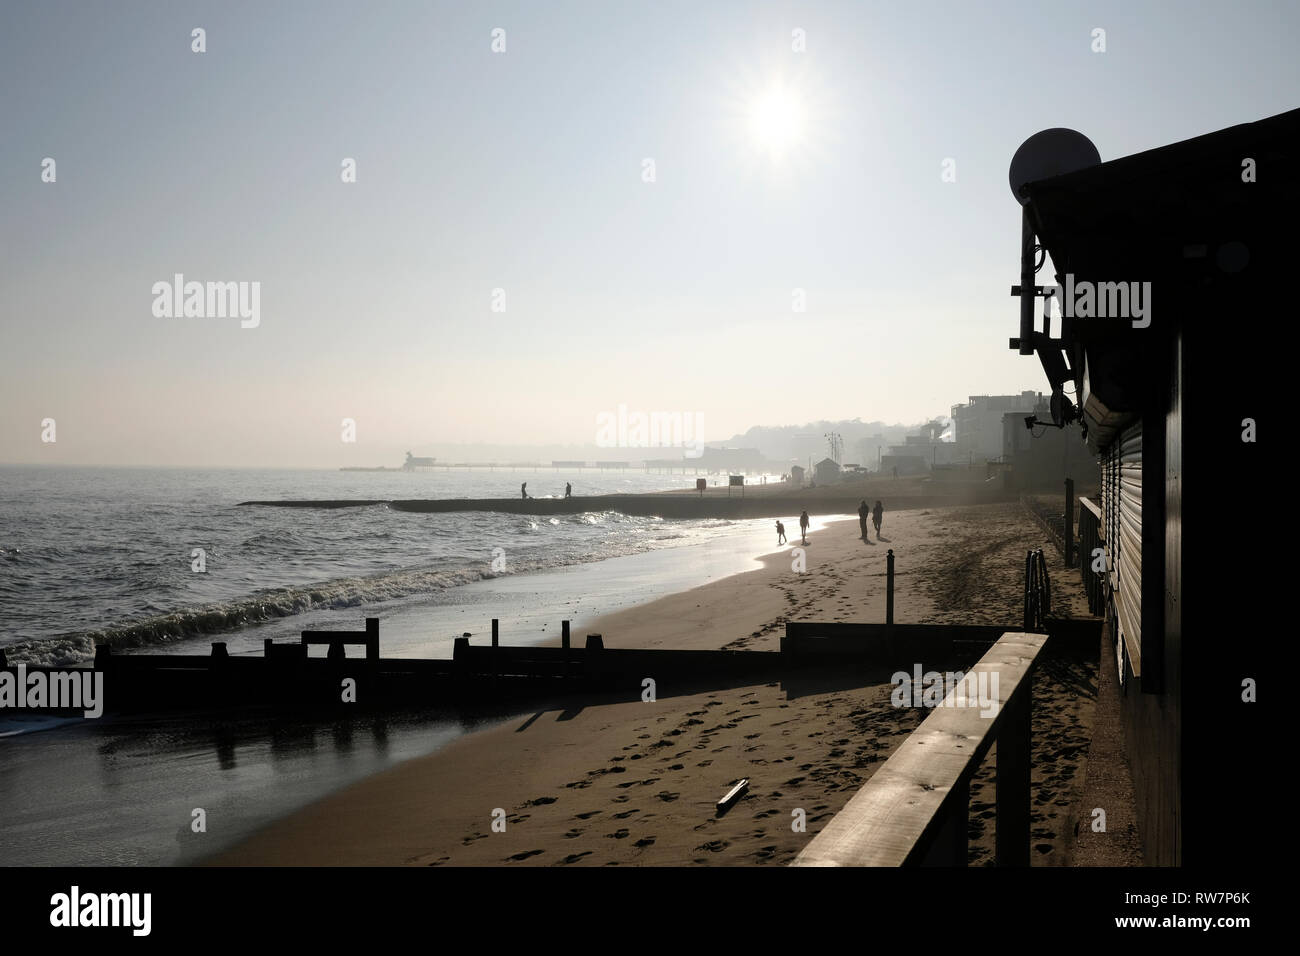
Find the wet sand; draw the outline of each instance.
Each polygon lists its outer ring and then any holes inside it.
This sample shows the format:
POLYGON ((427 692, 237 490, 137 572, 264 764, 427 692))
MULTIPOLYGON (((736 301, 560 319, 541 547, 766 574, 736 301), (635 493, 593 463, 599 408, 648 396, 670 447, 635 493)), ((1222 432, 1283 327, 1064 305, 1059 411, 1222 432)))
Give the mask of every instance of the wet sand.
MULTIPOLYGON (((862 686, 783 686, 780 682, 722 689, 656 686, 656 700, 606 700, 564 705, 467 735, 441 750, 360 782, 273 824, 211 861, 219 865, 659 865, 788 863, 926 715, 923 710, 891 706, 887 678, 862 686), (751 781, 746 796, 719 818, 713 805, 742 777, 751 781)), ((886 513, 883 542, 861 540, 856 519, 832 523, 802 546, 798 538, 762 561, 762 568, 605 616, 583 630, 602 634, 607 646, 776 649, 786 620, 884 621, 884 553, 892 546, 897 556, 896 621, 999 624, 1018 630, 1025 549, 1044 546, 1043 533, 1017 503, 886 513)), ((1096 665, 1085 659, 1044 665, 1035 684, 1033 821, 1036 865, 1068 864, 1095 693, 1096 665)), ((992 754, 972 787, 971 860, 977 864, 992 858, 992 754)), ((1057 609, 1082 617, 1083 606, 1066 574, 1054 577, 1057 609)))

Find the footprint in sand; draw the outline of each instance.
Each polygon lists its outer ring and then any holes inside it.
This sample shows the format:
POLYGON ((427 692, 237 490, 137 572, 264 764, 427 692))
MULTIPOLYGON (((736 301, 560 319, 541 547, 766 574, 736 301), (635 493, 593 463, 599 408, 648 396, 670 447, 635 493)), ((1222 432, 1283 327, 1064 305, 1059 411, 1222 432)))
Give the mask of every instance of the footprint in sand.
POLYGON ((638 808, 633 808, 623 812, 614 814, 614 818, 619 819, 625 819, 640 811, 638 808))
POLYGON ((557 802, 558 798, 556 797, 546 796, 544 797, 535 798, 526 802, 524 806, 539 806, 552 804, 557 802))
POLYGON ((679 799, 680 793, 668 791, 662 791, 656 794, 657 797, 665 802, 669 802, 679 799))
POLYGON ((639 848, 643 848, 654 844, 656 839, 655 837, 646 837, 636 841, 635 841, 633 845, 639 848))
POLYGON ((543 853, 544 851, 540 849, 539 849, 517 853, 507 858, 507 862, 512 861, 521 861, 543 853))
POLYGON ((729 844, 726 840, 715 840, 693 848, 696 850, 706 850, 710 852, 719 852, 726 848, 729 844))
POLYGON ((572 839, 581 836, 584 831, 582 828, 572 828, 563 834, 565 838, 572 839))
POLYGON ((615 832, 610 834, 606 834, 606 838, 623 839, 630 835, 630 831, 626 828, 620 828, 615 832))
POLYGON ((580 813, 575 815, 575 818, 585 820, 603 811, 597 810, 580 813))
POLYGON ((563 858, 560 862, 562 864, 571 864, 577 862, 587 855, 591 855, 592 851, 585 851, 569 855, 563 858))

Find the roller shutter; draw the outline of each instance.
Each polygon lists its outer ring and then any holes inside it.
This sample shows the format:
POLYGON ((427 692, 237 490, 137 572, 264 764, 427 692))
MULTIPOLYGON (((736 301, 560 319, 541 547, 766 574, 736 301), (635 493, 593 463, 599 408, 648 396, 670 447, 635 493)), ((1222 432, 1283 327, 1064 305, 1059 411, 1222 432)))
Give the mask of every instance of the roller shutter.
POLYGON ((1115 565, 1115 602, 1120 631, 1135 675, 1141 675, 1141 658, 1142 480, 1142 428, 1139 422, 1123 432, 1115 448, 1114 476, 1115 494, 1115 533, 1113 538, 1118 544, 1115 565))

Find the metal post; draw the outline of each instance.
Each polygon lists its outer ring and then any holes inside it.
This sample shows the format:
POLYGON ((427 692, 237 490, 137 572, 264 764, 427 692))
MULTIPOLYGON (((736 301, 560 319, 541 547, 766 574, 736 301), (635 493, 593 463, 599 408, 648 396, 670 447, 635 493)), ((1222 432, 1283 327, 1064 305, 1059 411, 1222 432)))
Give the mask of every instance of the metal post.
POLYGON ((566 649, 570 648, 570 620, 562 620, 562 648, 566 649))
POLYGON ((492 619, 491 624, 492 635, 491 638, 491 646, 495 647, 499 646, 499 623, 498 619, 492 619))
POLYGON ((1033 334, 1034 330, 1035 278, 1035 237, 1027 206, 1022 208, 1022 264, 1020 290, 1020 311, 1021 315, 1019 345, 1019 355, 1034 355, 1033 334))
POLYGON ((1023 628, 1024 632, 1032 632, 1034 628, 1033 619, 1031 615, 1031 597, 1034 573, 1033 556, 1033 551, 1028 549, 1025 562, 1023 628))
POLYGON ((887 554, 887 593, 886 616, 886 624, 894 624, 894 576, 895 572, 894 553, 891 547, 887 554))

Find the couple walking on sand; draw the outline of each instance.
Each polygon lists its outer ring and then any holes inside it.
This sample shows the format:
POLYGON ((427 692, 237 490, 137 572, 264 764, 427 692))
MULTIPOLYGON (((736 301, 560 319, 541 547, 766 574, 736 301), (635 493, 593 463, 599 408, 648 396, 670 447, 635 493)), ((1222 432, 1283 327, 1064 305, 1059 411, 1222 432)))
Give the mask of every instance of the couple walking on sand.
MULTIPOLYGON (((806 537, 807 531, 810 525, 810 519, 806 510, 801 513, 800 519, 801 537, 803 544, 807 544, 806 537)), ((778 545, 784 544, 787 540, 783 523, 779 519, 776 523, 776 529, 778 533, 778 545)))
POLYGON ((864 499, 858 510, 861 532, 863 540, 870 540, 867 525, 868 516, 872 518, 875 527, 878 541, 880 538, 880 532, 883 515, 883 507, 881 501, 877 500, 873 509, 869 507, 864 499))

